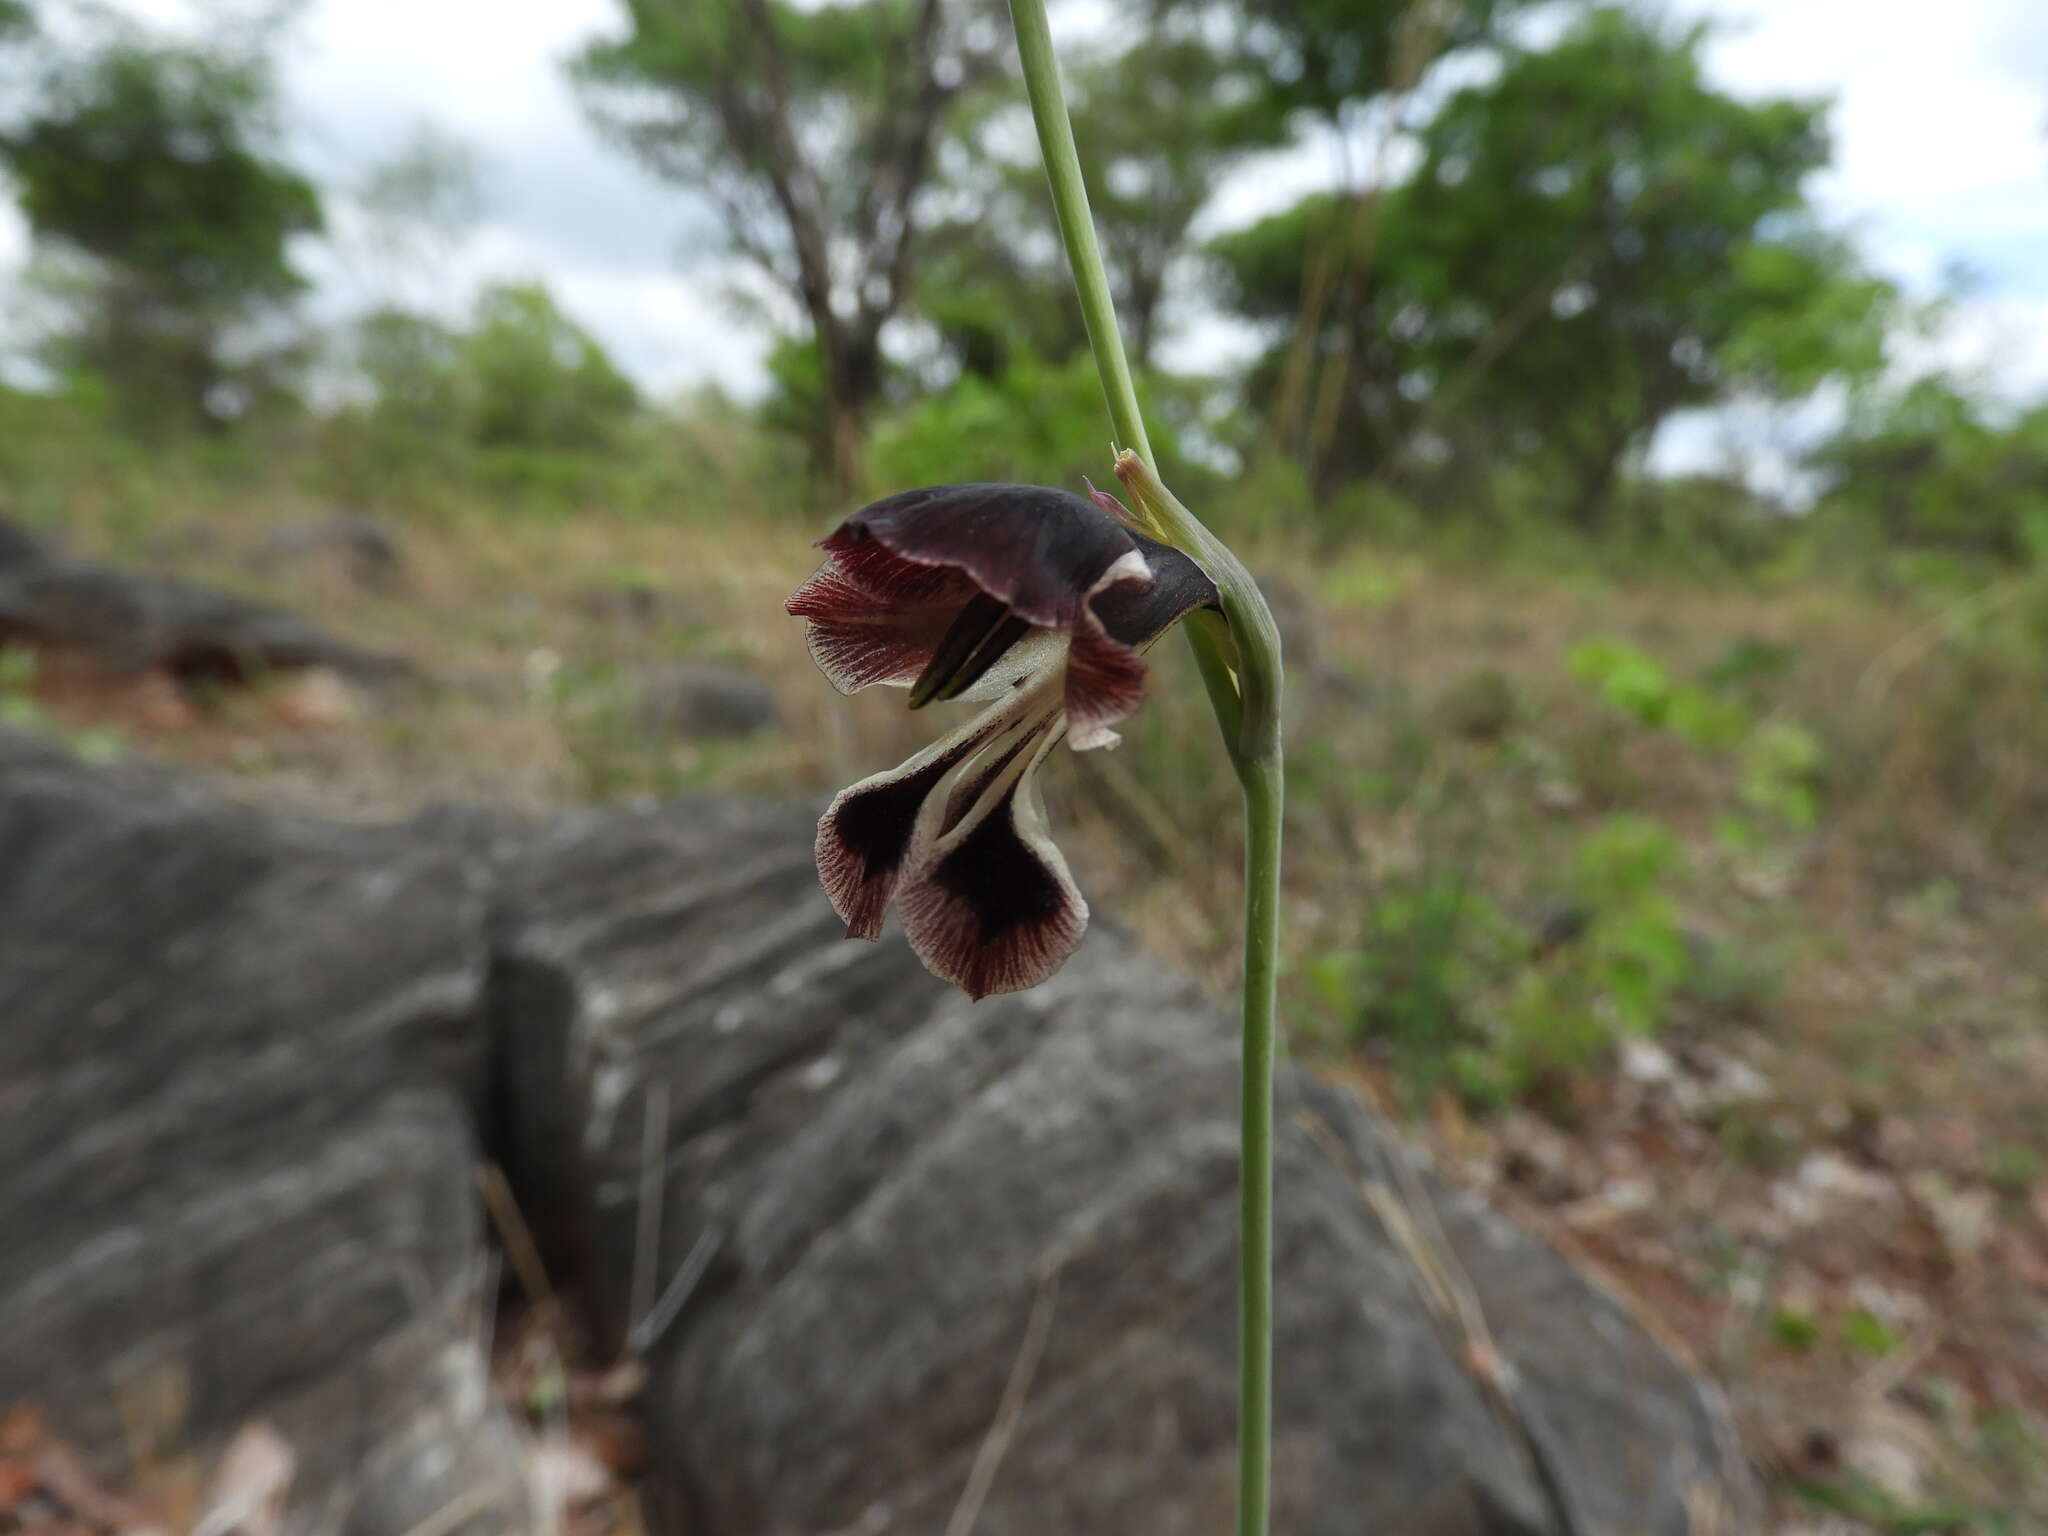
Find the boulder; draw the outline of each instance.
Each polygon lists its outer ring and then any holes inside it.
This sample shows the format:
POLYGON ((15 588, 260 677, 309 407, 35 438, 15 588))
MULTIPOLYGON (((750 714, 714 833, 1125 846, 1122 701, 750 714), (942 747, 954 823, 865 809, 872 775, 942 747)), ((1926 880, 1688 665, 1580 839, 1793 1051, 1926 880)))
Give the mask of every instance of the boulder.
MULTIPOLYGON (((929 979, 899 942, 847 943, 815 885, 807 810, 706 796, 642 811, 576 811, 533 826, 471 811, 389 827, 344 827, 221 805, 183 781, 131 768, 95 772, 5 735, 0 744, 0 1231, 0 1380, 118 1474, 124 1394, 163 1375, 180 1380, 189 1434, 204 1443, 261 1414, 298 1449, 301 1529, 402 1533, 482 1489, 478 1530, 528 1525, 517 1432, 486 1390, 469 1330, 483 1233, 471 1180, 480 1154, 503 1165, 556 1275, 585 1295, 601 1358, 623 1346, 647 1363, 650 1529, 697 1536, 946 1531, 967 1499, 977 1533, 1178 1533, 1227 1529, 1234 1458, 1235 1037, 1229 1018, 1101 926, 1069 969, 1035 993, 972 1004, 929 979)), ((1276 1528, 1305 1536, 1384 1529, 1408 1536, 1677 1536, 1717 1504, 1726 1530, 1756 1528, 1747 1477, 1711 1395, 1583 1276, 1476 1199, 1450 1192, 1352 1096, 1286 1071, 1279 1156, 1276 1528)))
POLYGON ((86 772, 58 754, 3 733, 0 740, 0 1232, 0 1401, 28 1399, 118 1487, 136 1470, 138 1404, 158 1445, 205 1450, 257 1416, 272 1422, 298 1454, 297 1497, 331 1529, 402 1533, 463 1497, 477 1501, 467 1531, 525 1527, 523 1472, 510 1420, 491 1400, 475 1338, 482 1235, 475 1194, 474 1108, 484 1095, 485 884, 476 865, 400 828, 345 828, 222 807, 171 777, 138 770, 86 772))
POLYGON ((341 510, 285 523, 267 533, 255 551, 257 565, 266 568, 296 564, 327 564, 358 585, 375 590, 389 589, 403 578, 405 567, 402 545, 395 530, 383 520, 359 510, 341 510))
POLYGON ((51 554, 31 542, 12 544, 0 562, 0 645, 19 644, 81 659, 108 677, 131 678, 157 669, 184 682, 243 682, 273 672, 325 667, 359 684, 385 683, 410 671, 402 659, 357 647, 327 634, 282 611, 217 590, 51 554))
POLYGON ((4 506, 0 506, 0 569, 50 559, 49 549, 42 539, 5 515, 4 506))
POLYGON ((759 677, 728 664, 698 659, 673 663, 645 671, 638 679, 640 723, 649 733, 663 739, 688 740, 742 738, 775 728, 782 720, 774 690, 759 677))
MULTIPOLYGON (((605 1333, 652 1351, 656 1502, 663 1528, 705 1533, 940 1532, 990 1459, 976 1532, 1210 1532, 1227 1527, 1234 1473, 1236 1052, 1233 1024, 1192 990, 1099 930, 1068 969, 1034 993, 973 1004, 929 979, 900 945, 847 944, 814 886, 806 814, 706 800, 639 815, 591 814, 562 820, 531 842, 505 873, 497 1019, 526 1187, 552 1238, 587 1276, 605 1333), (670 1282, 690 1288, 672 1323, 660 1295, 670 1282)), ((1742 1464, 1713 1397, 1590 1282, 1495 1212, 1440 1185, 1354 1097, 1286 1072, 1279 1153, 1276 1528, 1306 1536, 1384 1529, 1412 1536, 1682 1536, 1717 1501, 1729 1530, 1754 1517, 1742 1464), (1491 1330, 1461 1328, 1444 1286, 1491 1330)))

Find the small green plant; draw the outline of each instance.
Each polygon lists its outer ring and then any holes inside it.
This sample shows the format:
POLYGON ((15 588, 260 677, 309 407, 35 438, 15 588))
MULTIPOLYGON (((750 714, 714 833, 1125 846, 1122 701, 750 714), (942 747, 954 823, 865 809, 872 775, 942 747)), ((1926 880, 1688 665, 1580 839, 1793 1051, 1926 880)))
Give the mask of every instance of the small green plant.
POLYGON ((1821 1337, 1821 1327, 1811 1312, 1795 1308, 1781 1308, 1773 1313, 1770 1319, 1770 1332, 1777 1343, 1784 1348, 1799 1353, 1805 1353, 1817 1346, 1821 1337))
POLYGON ((1852 1477, 1831 1483, 1808 1483, 1796 1486, 1794 1493, 1812 1508, 1843 1515, 1859 1523, 1857 1528, 1891 1536, 2021 1536, 2036 1529, 2032 1524, 2021 1525, 2019 1515, 1971 1504, 1906 1502, 1866 1479, 1852 1477))
POLYGON ((1705 751, 1724 751, 1741 740, 1749 726, 1748 714, 1739 700, 1716 688, 1675 682, 1653 656, 1622 641, 1606 638, 1588 641, 1573 650, 1566 664, 1573 677, 1591 686, 1608 706, 1650 728, 1668 729, 1705 751))
POLYGON ((1589 686, 1611 709, 1649 728, 1670 731, 1706 753, 1735 758, 1738 801, 1747 815, 1730 811, 1717 822, 1717 839, 1733 852, 1754 849, 1770 827, 1806 832, 1817 822, 1827 770, 1826 751, 1816 734, 1794 721, 1759 716, 1743 696, 1782 674, 1792 664, 1789 650, 1748 640, 1733 646, 1696 685, 1674 681, 1655 657, 1620 640, 1605 638, 1585 642, 1572 652, 1567 666, 1575 678, 1589 686), (1761 817, 1764 827, 1753 825, 1749 817, 1761 817))
POLYGON ((1664 668, 1644 651, 1609 637, 1584 642, 1573 650, 1567 660, 1568 671, 1577 680, 1590 686, 1612 708, 1652 727, 1666 724, 1674 685, 1664 668))
POLYGON ((1740 799, 1753 811, 1795 829, 1810 829, 1817 820, 1825 774, 1825 751, 1817 737, 1807 729, 1791 722, 1775 721, 1763 723, 1742 742, 1740 799))
POLYGON ((1857 1307, 1845 1312, 1838 1323, 1843 1344, 1854 1353, 1872 1358, 1882 1358, 1896 1352, 1902 1341, 1896 1331, 1868 1309, 1857 1307))
POLYGON ((1669 888, 1682 863, 1678 842, 1665 828, 1645 817, 1615 816, 1593 828, 1574 847, 1569 878, 1546 919, 1521 922, 1476 888, 1471 848, 1432 861, 1374 891, 1357 944, 1319 957, 1306 969, 1315 1004, 1346 1036, 1380 1047, 1404 1086, 1417 1094, 1448 1086, 1476 1108, 1497 1107, 1552 1079, 1584 1069, 1625 1036, 1653 1034, 1699 967, 1669 888))
POLYGON ((1571 885, 1573 934, 1522 975, 1508 1004, 1504 1059, 1517 1087, 1578 1069, 1626 1036, 1653 1034, 1661 1026, 1669 1004, 1693 973, 1693 957, 1667 884, 1683 858, 1677 840, 1657 822, 1641 816, 1624 815, 1609 818, 1582 839, 1574 852, 1571 885))
POLYGON ((1382 890, 1374 900, 1357 948, 1321 956, 1307 968, 1307 979, 1323 1006, 1341 1019, 1350 1037, 1382 1045, 1403 1085, 1419 1095, 1447 1085, 1469 1100, 1490 1102, 1499 1096, 1500 1075, 1490 1057, 1490 1041, 1481 1021, 1483 1001, 1527 952, 1529 940, 1487 897, 1472 888, 1470 868, 1428 869, 1382 890))

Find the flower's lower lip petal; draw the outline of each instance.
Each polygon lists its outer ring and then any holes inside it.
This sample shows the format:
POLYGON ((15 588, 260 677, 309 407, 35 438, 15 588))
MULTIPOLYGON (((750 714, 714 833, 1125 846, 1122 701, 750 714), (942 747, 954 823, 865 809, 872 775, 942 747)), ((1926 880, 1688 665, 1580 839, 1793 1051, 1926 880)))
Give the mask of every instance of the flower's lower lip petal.
POLYGON ((1073 953, 1085 931, 1088 910, 1057 847, 1050 840, 1036 790, 1034 770, 1061 733, 1050 720, 1042 735, 1000 769, 983 802, 973 807, 958 825, 917 853, 915 867, 906 871, 898 902, 906 936, 929 970, 975 997, 1026 989, 1048 978, 1073 953))
POLYGON ((896 768, 842 790, 820 820, 815 848, 820 878, 836 911, 847 924, 848 937, 877 939, 926 800, 945 776, 982 745, 1003 722, 986 712, 896 768))

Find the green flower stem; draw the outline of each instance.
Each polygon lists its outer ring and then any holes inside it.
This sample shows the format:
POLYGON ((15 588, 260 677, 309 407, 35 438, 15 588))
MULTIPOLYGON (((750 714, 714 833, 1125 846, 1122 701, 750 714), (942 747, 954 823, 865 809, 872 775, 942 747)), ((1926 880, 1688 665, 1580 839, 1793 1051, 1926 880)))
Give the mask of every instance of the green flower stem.
POLYGON ((1246 819, 1240 1229, 1240 1425, 1239 1536, 1266 1536, 1270 1505, 1273 1111, 1283 794, 1280 647, 1271 613, 1243 565, 1159 481, 1117 323, 1054 53, 1044 0, 1009 0, 1023 70, 1058 219, 1120 454, 1115 469, 1132 498, 1134 513, 1154 535, 1190 554, 1218 585, 1222 615, 1198 614, 1185 627, 1243 793, 1246 819))
POLYGON ((1241 1088, 1240 1261, 1240 1415, 1238 1529, 1241 1536, 1265 1536, 1269 1520, 1272 1363, 1272 1225, 1276 995, 1279 954, 1279 874, 1281 863, 1283 792, 1282 764, 1277 754, 1241 768, 1247 828, 1241 1088))
POLYGON ((1076 144, 1058 70, 1044 0, 1011 0, 1010 9, 1039 142, 1090 345, 1098 370, 1118 445, 1134 450, 1149 463, 1152 455, 1132 376, 1121 341, 1107 275, 1098 246, 1076 144))

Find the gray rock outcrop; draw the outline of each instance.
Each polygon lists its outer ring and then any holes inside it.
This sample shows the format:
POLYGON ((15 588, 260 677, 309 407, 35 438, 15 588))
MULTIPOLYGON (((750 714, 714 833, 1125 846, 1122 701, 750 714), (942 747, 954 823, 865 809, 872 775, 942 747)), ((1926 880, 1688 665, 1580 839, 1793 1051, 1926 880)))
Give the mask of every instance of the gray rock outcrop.
POLYGON ((361 684, 383 683, 409 672, 403 660, 349 644, 283 611, 222 591, 61 555, 14 527, 0 522, 0 645, 20 645, 82 659, 110 676, 127 677, 158 669, 184 682, 241 682, 269 673, 323 666, 361 684))
POLYGON ((208 1445, 257 1414, 272 1420, 300 1452, 299 1492, 332 1529, 400 1532, 480 1488, 504 1527, 523 1520, 524 1483, 510 1422, 491 1401, 472 1336, 482 1234, 475 1196, 472 1120, 488 1067, 480 1021, 488 889, 477 864, 405 828, 345 828, 224 807, 168 776, 135 769, 96 773, 0 732, 0 1271, 0 1401, 30 1399, 118 1485, 131 1473, 136 1405, 171 1403, 174 1420, 150 1428, 169 1446, 208 1445))
MULTIPOLYGON (((181 781, 135 770, 95 774, 3 735, 0 744, 0 1397, 34 1396, 67 1434, 119 1469, 123 1384, 181 1374, 197 1439, 261 1412, 300 1446, 302 1528, 401 1532, 479 1486, 493 1491, 474 1528, 523 1527, 516 1432, 483 1390, 469 1333, 480 1231, 472 1173, 483 1152, 503 1163, 559 1275, 580 1277, 606 1344, 638 1343, 650 1363, 651 1526, 693 1536, 866 1531, 940 1536, 969 1498, 978 1533, 1179 1533, 1227 1529, 1234 1437, 1235 1039, 1225 1016, 1103 930, 1064 974, 1035 993, 973 1005, 927 978, 900 944, 846 944, 814 884, 806 811, 706 797, 647 812, 579 812, 533 827, 473 815, 362 829, 224 807, 181 781)), ((1712 1504, 1728 1530, 1751 1528, 1746 1476, 1710 1396, 1598 1290, 1496 1213, 1441 1186, 1351 1097, 1288 1072, 1279 1171, 1277 1531, 1445 1536, 1680 1536, 1712 1504)))

